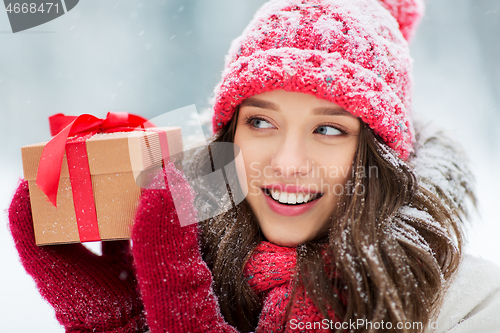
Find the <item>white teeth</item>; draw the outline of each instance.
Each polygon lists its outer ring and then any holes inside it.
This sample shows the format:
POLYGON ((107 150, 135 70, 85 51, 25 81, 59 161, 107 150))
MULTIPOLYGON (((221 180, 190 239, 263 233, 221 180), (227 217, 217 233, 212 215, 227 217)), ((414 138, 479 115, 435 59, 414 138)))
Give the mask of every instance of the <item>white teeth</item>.
POLYGON ((281 202, 279 203, 291 204, 291 205, 295 204, 306 203, 315 199, 319 196, 318 195, 317 193, 313 194, 309 193, 306 194, 302 193, 292 193, 282 192, 278 190, 272 189, 269 192, 271 196, 274 200, 281 202))

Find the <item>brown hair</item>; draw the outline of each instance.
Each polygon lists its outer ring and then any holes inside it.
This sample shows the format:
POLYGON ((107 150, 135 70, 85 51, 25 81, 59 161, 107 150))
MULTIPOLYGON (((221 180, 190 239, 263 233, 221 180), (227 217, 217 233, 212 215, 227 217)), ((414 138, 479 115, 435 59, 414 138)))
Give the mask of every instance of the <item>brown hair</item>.
MULTIPOLYGON (((332 309, 337 317, 346 322, 362 319, 372 322, 391 322, 394 329, 398 323, 403 323, 403 328, 397 331, 408 333, 422 331, 436 312, 442 300, 447 281, 457 269, 461 258, 462 236, 460 221, 462 211, 455 209, 446 199, 425 189, 417 180, 410 166, 399 158, 363 123, 360 133, 358 148, 354 159, 351 180, 355 185, 341 197, 324 237, 299 245, 297 249, 297 267, 296 286, 300 284, 325 318, 329 318, 327 309, 332 309), (366 176, 366 170, 377 170, 377 176, 366 176), (341 277, 332 279, 334 269, 341 277), (331 266, 330 272, 324 269, 331 266)), ((222 314, 227 322, 242 331, 255 331, 262 306, 261 301, 244 279, 243 269, 253 250, 264 238, 248 203, 244 201, 234 208, 201 224, 202 251, 214 277, 214 291, 218 298, 222 314)), ((238 111, 230 123, 216 135, 214 142, 234 142, 238 111)), ((372 332, 381 330, 363 328, 358 332, 372 332)))

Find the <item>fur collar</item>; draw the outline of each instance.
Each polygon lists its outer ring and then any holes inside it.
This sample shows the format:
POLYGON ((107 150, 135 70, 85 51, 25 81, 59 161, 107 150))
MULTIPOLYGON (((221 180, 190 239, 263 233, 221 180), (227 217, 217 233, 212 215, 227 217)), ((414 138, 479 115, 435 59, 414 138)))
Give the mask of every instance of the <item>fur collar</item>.
POLYGON ((470 215, 471 208, 475 206, 476 202, 474 191, 475 180, 469 168, 469 160, 459 144, 443 131, 435 128, 429 125, 424 125, 419 122, 415 123, 416 135, 416 141, 414 147, 415 152, 412 155, 409 162, 413 167, 418 180, 422 186, 439 197, 445 200, 448 206, 457 216, 463 222, 470 215))

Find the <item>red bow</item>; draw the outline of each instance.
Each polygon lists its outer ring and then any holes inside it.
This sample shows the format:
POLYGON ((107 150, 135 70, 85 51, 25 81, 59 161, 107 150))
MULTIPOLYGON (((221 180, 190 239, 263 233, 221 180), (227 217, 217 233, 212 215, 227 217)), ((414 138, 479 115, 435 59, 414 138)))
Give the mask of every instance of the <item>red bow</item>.
POLYGON ((78 136, 92 135, 98 133, 102 133, 132 131, 142 128, 154 127, 154 125, 145 118, 125 112, 109 112, 104 120, 91 115, 85 114, 78 116, 66 116, 63 114, 55 114, 49 118, 51 134, 53 137, 44 147, 38 168, 36 184, 47 196, 53 205, 57 207, 57 193, 60 175, 65 148, 68 137, 77 135, 78 136))

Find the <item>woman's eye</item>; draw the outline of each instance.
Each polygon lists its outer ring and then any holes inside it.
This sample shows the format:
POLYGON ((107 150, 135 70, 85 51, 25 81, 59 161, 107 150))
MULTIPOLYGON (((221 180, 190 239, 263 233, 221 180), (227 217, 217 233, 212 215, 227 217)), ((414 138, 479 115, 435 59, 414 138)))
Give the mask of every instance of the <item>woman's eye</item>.
POLYGON ((329 136, 341 135, 342 133, 342 132, 334 127, 330 126, 320 126, 316 128, 315 133, 316 133, 329 136))
POLYGON ((254 118, 251 122, 251 123, 254 128, 263 129, 268 128, 272 128, 273 126, 272 124, 265 120, 257 118, 254 118))

